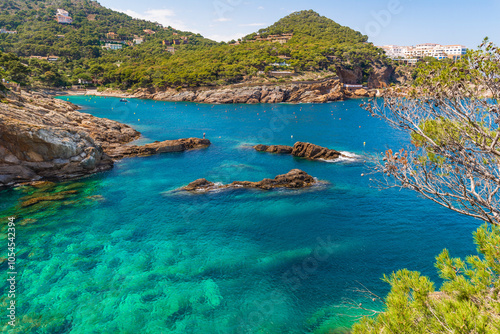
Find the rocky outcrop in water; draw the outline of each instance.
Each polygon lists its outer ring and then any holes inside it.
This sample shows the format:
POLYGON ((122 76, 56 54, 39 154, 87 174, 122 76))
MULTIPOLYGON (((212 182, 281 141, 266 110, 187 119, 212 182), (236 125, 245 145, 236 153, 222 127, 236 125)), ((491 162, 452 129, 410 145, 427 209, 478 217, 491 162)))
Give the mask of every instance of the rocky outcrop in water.
POLYGON ((335 150, 330 149, 313 144, 301 142, 295 143, 293 148, 292 155, 298 157, 302 157, 313 160, 333 160, 339 158, 341 155, 341 153, 335 150))
POLYGON ((305 172, 298 169, 294 169, 287 173, 277 176, 273 179, 265 179, 259 182, 241 181, 235 181, 227 185, 218 185, 205 179, 199 179, 180 189, 182 190, 187 191, 205 191, 221 189, 236 188, 253 188, 267 190, 278 188, 291 188, 295 189, 308 187, 316 183, 316 180, 311 176, 305 172))
POLYGON ((284 145, 264 145, 260 144, 255 146, 254 145, 254 149, 261 152, 275 153, 278 154, 291 154, 293 150, 293 147, 284 145))
POLYGON ((76 178, 111 169, 115 160, 123 157, 147 155, 210 146, 209 140, 188 139, 149 144, 144 146, 126 146, 126 144, 140 137, 140 133, 128 126, 115 121, 96 117, 76 111, 78 107, 68 102, 48 97, 42 94, 23 92, 19 94, 8 92, 0 93, 0 164, 0 187, 41 180, 59 180, 76 178))
POLYGON ((268 85, 209 89, 205 88, 193 89, 185 89, 178 91, 174 89, 160 90, 139 89, 133 96, 140 98, 179 102, 193 102, 215 104, 246 103, 246 104, 263 103, 280 103, 284 102, 295 103, 321 103, 345 99, 345 93, 342 82, 338 79, 330 79, 319 82, 309 83, 298 83, 267 86, 268 85))
POLYGON ((289 146, 279 145, 271 145, 269 146, 260 144, 253 147, 255 150, 263 152, 283 154, 290 154, 297 157, 301 157, 313 160, 333 160, 337 159, 343 155, 340 152, 330 149, 309 143, 300 142, 296 142, 293 147, 289 146))
POLYGON ((138 156, 146 156, 164 153, 178 152, 182 152, 187 150, 205 148, 211 145, 209 139, 189 138, 187 139, 170 140, 159 142, 159 141, 141 146, 133 145, 127 145, 117 148, 108 154, 114 159, 121 159, 125 157, 138 156))

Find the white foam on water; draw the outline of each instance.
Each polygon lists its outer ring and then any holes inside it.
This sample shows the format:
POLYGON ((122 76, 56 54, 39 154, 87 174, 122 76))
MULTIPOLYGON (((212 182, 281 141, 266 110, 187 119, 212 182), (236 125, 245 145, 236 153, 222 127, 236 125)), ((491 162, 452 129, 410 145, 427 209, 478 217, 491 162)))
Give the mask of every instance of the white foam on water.
POLYGON ((363 157, 354 153, 346 151, 340 151, 341 155, 339 158, 332 160, 322 159, 318 159, 318 160, 330 163, 347 162, 353 162, 360 161, 363 157))

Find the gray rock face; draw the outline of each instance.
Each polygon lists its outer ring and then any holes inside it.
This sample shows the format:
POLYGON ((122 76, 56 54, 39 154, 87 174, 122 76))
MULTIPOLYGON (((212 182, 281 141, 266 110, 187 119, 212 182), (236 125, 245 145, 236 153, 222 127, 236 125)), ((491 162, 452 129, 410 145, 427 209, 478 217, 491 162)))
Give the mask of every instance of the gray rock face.
POLYGON ((142 146, 124 145, 140 137, 140 133, 126 125, 110 120, 75 111, 78 107, 68 102, 51 98, 38 94, 34 95, 22 91, 22 95, 11 93, 0 93, 0 97, 7 103, 0 103, 0 187, 13 186, 22 183, 40 180, 59 180, 75 178, 111 169, 115 160, 125 157, 150 155, 206 147, 210 145, 209 140, 193 138, 153 143, 142 146))
POLYGON ((179 91, 171 89, 164 91, 150 91, 143 89, 139 90, 135 93, 135 97, 176 102, 180 101, 216 104, 223 104, 240 103, 244 104, 289 102, 294 103, 321 103, 332 101, 341 100, 345 98, 345 93, 343 89, 343 84, 337 79, 331 79, 320 82, 312 83, 285 84, 281 86, 256 86, 231 88, 197 89, 183 90, 179 91))
POLYGON ((391 78, 394 74, 395 69, 391 66, 373 65, 372 68, 373 70, 369 77, 367 82, 368 88, 376 89, 379 88, 386 88, 391 80, 391 78))

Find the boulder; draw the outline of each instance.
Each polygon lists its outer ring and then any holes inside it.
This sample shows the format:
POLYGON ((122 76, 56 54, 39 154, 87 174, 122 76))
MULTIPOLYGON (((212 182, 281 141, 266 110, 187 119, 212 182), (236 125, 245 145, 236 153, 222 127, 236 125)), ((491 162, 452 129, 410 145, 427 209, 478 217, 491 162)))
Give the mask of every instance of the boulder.
POLYGON ((358 96, 365 97, 369 96, 369 92, 365 89, 361 88, 362 89, 358 89, 354 91, 354 95, 358 96))

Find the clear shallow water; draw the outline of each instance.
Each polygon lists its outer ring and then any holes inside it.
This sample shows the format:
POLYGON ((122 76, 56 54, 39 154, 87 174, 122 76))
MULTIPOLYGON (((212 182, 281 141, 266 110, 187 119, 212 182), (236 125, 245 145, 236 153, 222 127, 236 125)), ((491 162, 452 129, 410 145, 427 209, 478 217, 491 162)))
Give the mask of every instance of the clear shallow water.
MULTIPOLYGON (((47 189, 22 188, 0 192, 1 216, 17 215, 18 272, 18 325, 12 333, 324 333, 328 329, 349 327, 359 313, 342 307, 347 299, 364 302, 353 290, 360 287, 358 281, 380 295, 388 293, 388 286, 380 280, 383 275, 402 268, 420 271, 438 282, 433 265, 435 256, 445 247, 455 256, 463 256, 474 252, 471 234, 480 222, 459 216, 419 198, 413 192, 393 190, 380 191, 370 186, 362 158, 334 163, 316 162, 285 156, 257 153, 247 146, 259 143, 292 145, 296 141, 307 141, 367 158, 390 147, 397 148, 408 139, 406 135, 369 116, 358 106, 359 100, 320 105, 205 105, 134 100, 124 104, 113 98, 76 96, 68 98, 91 114, 124 122, 141 131, 144 137, 139 142, 202 136, 205 131, 213 146, 205 150, 122 160, 112 171, 47 189), (300 191, 283 190, 266 192, 241 189, 193 195, 172 192, 198 178, 225 183, 237 180, 256 181, 287 172, 297 167, 329 184, 300 191), (47 202, 24 208, 20 206, 23 197, 77 190, 63 201, 47 202)), ((7 290, 6 281, 0 281, 1 290, 7 290)), ((6 261, 0 267, 6 272, 6 261)))

